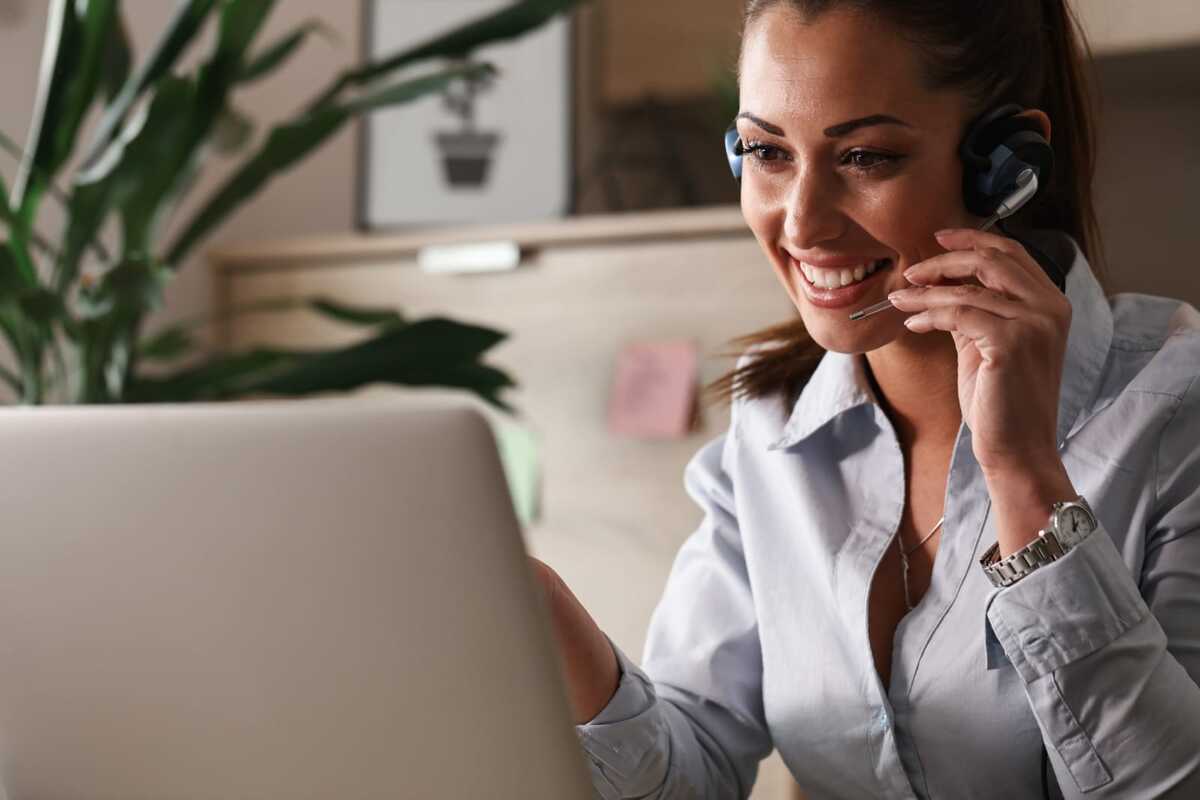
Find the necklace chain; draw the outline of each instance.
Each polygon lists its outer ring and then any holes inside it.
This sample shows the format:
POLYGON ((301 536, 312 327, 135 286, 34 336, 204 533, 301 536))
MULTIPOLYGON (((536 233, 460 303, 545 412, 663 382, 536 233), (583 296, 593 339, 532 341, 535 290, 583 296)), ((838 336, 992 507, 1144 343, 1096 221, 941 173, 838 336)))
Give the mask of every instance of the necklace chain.
POLYGON ((918 542, 910 547, 904 548, 902 543, 899 538, 899 533, 897 533, 898 546, 906 556, 914 552, 930 539, 935 532, 941 527, 944 521, 944 516, 939 519, 935 526, 918 542))
POLYGON ((898 530, 896 535, 897 549, 900 555, 902 564, 902 574, 905 602, 908 611, 912 611, 914 606, 911 600, 908 577, 909 569, 908 555, 914 552, 930 539, 933 535, 942 525, 945 519, 944 514, 932 529, 918 542, 910 548, 905 549, 898 530))

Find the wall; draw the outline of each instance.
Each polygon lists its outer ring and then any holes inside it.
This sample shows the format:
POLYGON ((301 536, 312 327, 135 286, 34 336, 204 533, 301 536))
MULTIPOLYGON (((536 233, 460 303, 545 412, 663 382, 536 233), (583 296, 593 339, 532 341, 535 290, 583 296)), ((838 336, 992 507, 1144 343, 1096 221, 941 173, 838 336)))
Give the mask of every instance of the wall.
POLYGON ((1095 196, 1107 253, 1110 291, 1137 291, 1182 298, 1200 307, 1200 266, 1195 255, 1200 251, 1200 226, 1195 225, 1196 188, 1200 183, 1200 46, 1151 53, 1113 57, 1102 60, 1099 74, 1104 90, 1095 196))

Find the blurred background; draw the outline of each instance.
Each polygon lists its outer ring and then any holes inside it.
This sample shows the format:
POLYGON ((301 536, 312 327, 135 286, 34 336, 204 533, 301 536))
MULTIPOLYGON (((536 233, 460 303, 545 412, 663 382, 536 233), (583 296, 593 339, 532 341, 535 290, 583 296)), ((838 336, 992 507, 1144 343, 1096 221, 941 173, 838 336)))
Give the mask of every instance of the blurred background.
MULTIPOLYGON (((572 14, 569 36, 569 119, 571 140, 569 205, 563 211, 571 215, 735 203, 737 189, 728 177, 718 139, 737 101, 732 69, 737 47, 741 0, 594 0, 572 14)), ((1140 290, 1200 300, 1200 278, 1190 266, 1196 246, 1191 190, 1200 174, 1199 102, 1200 64, 1196 57, 1200 8, 1188 0, 1152 0, 1134 4, 1102 0, 1081 0, 1080 9, 1096 52, 1103 106, 1097 196, 1115 290, 1140 290)), ((359 202, 361 123, 348 127, 288 173, 282 175, 219 230, 213 242, 238 242, 357 230, 362 215, 359 202)), ((247 89, 242 103, 261 122, 277 119, 299 107, 317 84, 367 53, 366 24, 375 5, 402 7, 406 0, 330 3, 313 0, 285 0, 272 13, 262 38, 278 35, 307 20, 320 20, 331 35, 307 43, 275 77, 247 89)), ((0 80, 6 102, 0 110, 0 129, 19 142, 25 139, 36 94, 39 59, 47 19, 43 0, 0 0, 0 80)), ((171 15, 172 4, 153 0, 128 0, 127 22, 132 43, 144 48, 157 37, 171 15)), ((205 308, 211 302, 210 279, 203 269, 186 269, 169 289, 169 313, 184 315, 205 308)), ((0 173, 11 182, 16 163, 0 159, 0 173)), ((221 173, 218 166, 201 179, 214 187, 221 173)))
MULTIPOLYGON (((188 329, 199 345, 192 358, 266 344, 294 348, 349 346, 363 337, 363 329, 293 309, 271 314, 239 310, 285 298, 328 298, 354 306, 451 316, 503 332, 494 360, 516 381, 511 398, 519 417, 490 407, 530 549, 556 567, 616 642, 636 658, 674 552, 698 519, 682 488, 682 468, 700 445, 724 431, 728 410, 701 406, 696 389, 731 366, 727 340, 789 318, 790 308, 741 219, 720 140, 737 107, 734 73, 742 0, 592 0, 515 40, 483 48, 477 55, 502 67, 494 79, 355 119, 235 210, 177 268, 161 303, 148 312, 146 329, 165 330, 184 319, 213 322, 188 329), (502 144, 490 162, 460 155, 471 140, 502 144), (428 149, 436 138, 445 161, 428 149)), ((1200 174, 1200 5, 1193 0, 1077 0, 1095 55, 1101 115, 1097 196, 1109 290, 1167 295, 1200 304, 1200 228, 1194 221, 1200 174)), ((258 37, 267 44, 311 23, 313 32, 276 72, 239 90, 235 106, 255 124, 239 152, 252 152, 274 122, 293 117, 338 72, 505 6, 502 1, 281 0, 258 37)), ((50 7, 46 0, 0 0, 0 132, 23 144, 39 101, 39 73, 50 7)), ((134 58, 142 58, 172 20, 175 5, 158 0, 126 0, 124 17, 134 58)), ((176 215, 185 220, 238 168, 240 158, 214 151, 176 215)), ((753 797, 792 797, 784 768, 772 758, 753 797)), ((49 204, 38 219, 44 236, 58 237, 65 213, 49 204)), ((208 29, 179 63, 195 65, 214 34, 208 29)), ((8 188, 17 181, 18 159, 3 157, 0 172, 8 188)))

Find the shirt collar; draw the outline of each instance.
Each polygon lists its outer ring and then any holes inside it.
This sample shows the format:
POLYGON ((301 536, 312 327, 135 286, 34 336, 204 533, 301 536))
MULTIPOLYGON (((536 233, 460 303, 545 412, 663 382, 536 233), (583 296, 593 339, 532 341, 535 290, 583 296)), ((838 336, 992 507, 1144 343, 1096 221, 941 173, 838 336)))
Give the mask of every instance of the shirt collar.
MULTIPOLYGON (((1066 280, 1066 296, 1073 307, 1060 392, 1057 440, 1060 445, 1073 430, 1083 408, 1094 393, 1111 344, 1113 329, 1112 313, 1107 299, 1082 252, 1072 238, 1060 232, 1039 230, 1021 232, 1022 239, 1053 253, 1052 257, 1058 264, 1071 264, 1066 280)), ((865 355, 830 352, 825 353, 797 400, 780 436, 768 446, 769 450, 787 449, 803 441, 835 418, 863 404, 879 404, 867 373, 865 355)))
POLYGON ((869 403, 878 404, 878 398, 870 384, 864 355, 827 351, 801 392, 780 437, 768 446, 769 450, 788 448, 806 439, 833 419, 854 408, 869 403))

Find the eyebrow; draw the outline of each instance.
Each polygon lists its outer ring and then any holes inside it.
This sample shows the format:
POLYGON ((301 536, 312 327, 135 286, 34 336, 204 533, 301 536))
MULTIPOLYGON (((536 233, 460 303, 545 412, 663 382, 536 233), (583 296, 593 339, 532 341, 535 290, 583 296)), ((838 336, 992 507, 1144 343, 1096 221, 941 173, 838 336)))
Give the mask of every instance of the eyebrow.
MULTIPOLYGON (((861 128, 875 125, 890 124, 911 127, 907 122, 886 114, 876 114, 844 122, 827 128, 823 132, 825 136, 832 138, 845 136, 861 128)), ((782 129, 758 117, 750 112, 742 112, 737 115, 736 119, 746 118, 770 134, 782 137, 787 136, 782 129)))

